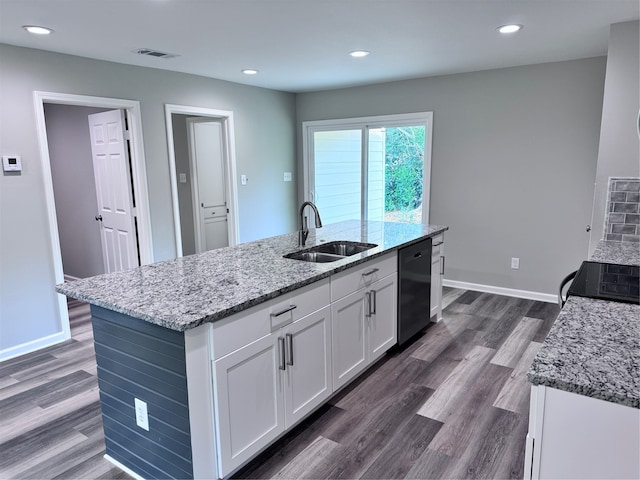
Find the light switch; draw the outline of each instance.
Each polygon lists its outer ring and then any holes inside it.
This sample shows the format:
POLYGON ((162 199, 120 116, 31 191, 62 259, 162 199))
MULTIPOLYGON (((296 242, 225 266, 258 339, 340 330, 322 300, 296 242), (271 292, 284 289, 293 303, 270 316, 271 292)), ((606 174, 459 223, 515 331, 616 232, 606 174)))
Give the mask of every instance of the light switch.
POLYGON ((183 183, 187 183, 187 178, 186 173, 180 173, 179 176, 179 182, 185 184, 183 183))
POLYGON ((242 174, 241 177, 241 183, 242 185, 246 185, 248 181, 248 179, 246 175, 242 174))
POLYGON ((284 172, 284 181, 286 182, 288 182, 292 181, 292 173, 290 172, 284 172))
POLYGON ((3 170, 6 172, 22 172, 21 160, 21 156, 2 156, 3 170))

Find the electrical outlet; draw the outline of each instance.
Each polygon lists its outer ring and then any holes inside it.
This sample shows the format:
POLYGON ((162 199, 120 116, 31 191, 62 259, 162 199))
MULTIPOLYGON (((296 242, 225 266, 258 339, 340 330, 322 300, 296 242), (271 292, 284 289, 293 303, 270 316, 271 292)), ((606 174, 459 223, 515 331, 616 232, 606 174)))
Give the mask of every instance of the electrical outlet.
POLYGON ((290 172, 284 172, 284 181, 286 182, 288 182, 292 181, 292 173, 290 172))
POLYGON ((179 176, 179 182, 183 184, 186 183, 187 183, 187 178, 186 173, 180 173, 179 176))
POLYGON ((513 257, 511 260, 511 269, 519 269, 520 267, 520 259, 516 257, 513 257))
POLYGON ((148 416, 147 403, 137 398, 134 399, 136 418, 136 422, 139 427, 149 432, 149 423, 148 416))

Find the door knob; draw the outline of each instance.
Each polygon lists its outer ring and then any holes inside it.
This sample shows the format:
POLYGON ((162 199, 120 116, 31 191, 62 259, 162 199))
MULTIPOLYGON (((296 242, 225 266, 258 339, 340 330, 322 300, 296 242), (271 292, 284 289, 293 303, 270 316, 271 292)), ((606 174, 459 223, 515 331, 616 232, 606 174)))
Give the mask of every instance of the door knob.
POLYGON ((96 221, 102 221, 103 219, 101 215, 96 215, 95 218, 96 221))

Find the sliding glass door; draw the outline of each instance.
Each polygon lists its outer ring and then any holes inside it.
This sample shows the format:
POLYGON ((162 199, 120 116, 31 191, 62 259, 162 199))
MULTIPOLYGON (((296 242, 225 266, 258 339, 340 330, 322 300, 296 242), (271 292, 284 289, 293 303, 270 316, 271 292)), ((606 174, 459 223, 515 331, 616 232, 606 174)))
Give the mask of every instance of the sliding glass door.
POLYGON ((422 114, 401 115, 322 122, 305 122, 305 195, 318 205, 324 224, 350 219, 389 221, 412 223, 428 223, 428 198, 430 179, 431 121, 431 112, 422 114))

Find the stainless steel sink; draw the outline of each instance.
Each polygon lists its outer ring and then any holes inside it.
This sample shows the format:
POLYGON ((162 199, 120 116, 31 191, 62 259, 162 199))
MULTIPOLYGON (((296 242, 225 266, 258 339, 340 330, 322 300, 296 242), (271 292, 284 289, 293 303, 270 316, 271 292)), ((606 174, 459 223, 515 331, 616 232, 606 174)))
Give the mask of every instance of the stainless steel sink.
POLYGON ((299 252, 295 252, 284 256, 286 258, 305 261, 309 262, 320 263, 326 263, 333 262, 347 257, 343 256, 325 253, 309 251, 303 251, 299 252))
POLYGON ((367 250, 376 247, 376 244, 354 242, 348 241, 335 241, 320 245, 301 251, 290 253, 283 257, 298 260, 317 263, 327 263, 337 261, 347 257, 367 250))
POLYGON ((376 244, 342 241, 334 241, 314 247, 310 250, 314 251, 344 256, 350 256, 367 250, 376 247, 376 244))

